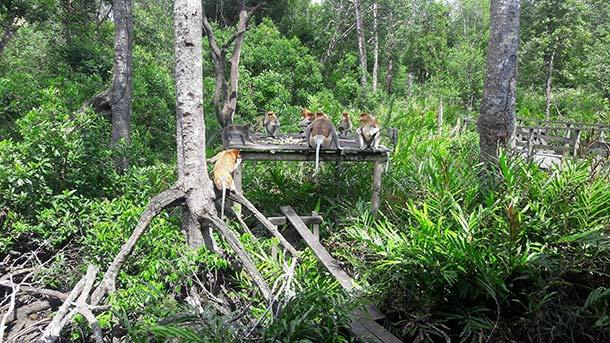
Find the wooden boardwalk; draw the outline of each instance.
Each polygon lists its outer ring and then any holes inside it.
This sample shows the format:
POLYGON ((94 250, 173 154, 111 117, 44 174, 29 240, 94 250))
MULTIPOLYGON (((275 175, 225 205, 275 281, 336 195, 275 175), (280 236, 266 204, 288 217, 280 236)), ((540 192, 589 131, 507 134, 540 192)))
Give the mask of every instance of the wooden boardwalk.
MULTIPOLYGON (((303 221, 290 206, 283 206, 281 209, 287 220, 297 231, 306 243, 312 250, 318 259, 345 290, 349 293, 356 287, 350 276, 341 268, 339 264, 322 245, 319 240, 307 227, 303 221)), ((363 342, 369 343, 400 343, 402 341, 396 337, 375 321, 386 319, 374 306, 368 306, 365 311, 358 309, 352 312, 352 319, 350 325, 350 332, 356 337, 363 342)))
MULTIPOLYGON (((577 123, 521 118, 517 118, 514 141, 515 151, 525 158, 537 164, 544 169, 549 169, 554 165, 561 165, 566 158, 579 158, 592 157, 606 159, 610 157, 610 146, 606 140, 610 135, 610 125, 577 123)), ((460 130, 464 131, 471 127, 476 127, 476 120, 467 118, 460 130)))

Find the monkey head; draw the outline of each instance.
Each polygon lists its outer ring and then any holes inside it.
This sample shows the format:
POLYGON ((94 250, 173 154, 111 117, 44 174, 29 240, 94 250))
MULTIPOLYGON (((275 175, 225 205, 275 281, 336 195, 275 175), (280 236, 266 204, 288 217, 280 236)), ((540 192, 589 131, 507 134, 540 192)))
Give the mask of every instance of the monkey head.
POLYGON ((319 110, 316 114, 315 112, 315 119, 322 118, 327 118, 326 114, 324 112, 320 111, 319 110))

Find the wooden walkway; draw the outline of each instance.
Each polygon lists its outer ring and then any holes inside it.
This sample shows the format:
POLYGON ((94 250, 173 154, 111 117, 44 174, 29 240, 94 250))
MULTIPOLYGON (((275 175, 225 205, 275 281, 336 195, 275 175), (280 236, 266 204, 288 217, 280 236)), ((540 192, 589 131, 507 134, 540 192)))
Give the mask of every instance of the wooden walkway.
MULTIPOLYGON (((544 169, 549 169, 554 165, 561 165, 566 157, 575 158, 595 157, 605 159, 610 158, 610 146, 606 140, 610 135, 610 125, 575 123, 524 118, 517 118, 516 124, 514 145, 515 149, 520 155, 537 164, 544 169)), ((471 127, 476 127, 476 119, 465 118, 460 131, 464 131, 471 127)))
MULTIPOLYGON (((350 276, 341 268, 339 264, 322 245, 319 240, 307 227, 303 221, 290 206, 283 206, 281 209, 287 220, 297 231, 319 260, 344 289, 349 294, 356 287, 350 276)), ((386 319, 374 306, 369 306, 364 310, 356 310, 352 312, 352 320, 350 324, 350 332, 356 337, 363 342, 369 343, 400 343, 402 341, 393 335, 376 321, 386 319)))

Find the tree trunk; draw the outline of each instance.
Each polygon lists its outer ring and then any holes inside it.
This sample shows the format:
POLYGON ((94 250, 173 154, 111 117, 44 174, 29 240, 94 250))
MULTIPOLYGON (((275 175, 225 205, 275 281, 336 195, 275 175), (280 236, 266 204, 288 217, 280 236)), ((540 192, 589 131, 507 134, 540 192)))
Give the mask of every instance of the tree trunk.
MULTIPOLYGON (((132 12, 133 4, 132 0, 114 0, 113 7, 113 14, 115 26, 115 41, 114 46, 115 50, 112 92, 112 130, 111 147, 114 148, 122 141, 128 145, 130 142, 130 123, 132 100, 133 51, 133 19, 132 12)), ((124 171, 128 166, 128 161, 126 157, 120 157, 115 161, 118 171, 124 171)))
POLYGON ((208 248, 215 250, 216 246, 207 227, 201 234, 199 219, 208 214, 216 214, 213 204, 214 192, 212 183, 208 175, 205 156, 205 125, 202 102, 203 96, 201 28, 202 12, 201 1, 176 0, 174 4, 174 22, 175 37, 181 37, 175 41, 175 61, 177 127, 177 157, 179 180, 180 185, 187 196, 186 201, 186 208, 183 208, 183 228, 190 246, 194 248, 200 247, 204 242, 208 248))
POLYGON ((372 6, 373 20, 373 42, 374 48, 373 46, 374 51, 373 52, 374 56, 373 63, 372 88, 372 92, 376 92, 377 88, 378 78, 379 52, 379 48, 378 25, 378 18, 377 3, 373 2, 372 6))
POLYGON ((407 96, 410 97, 412 96, 413 92, 414 77, 414 73, 411 71, 409 71, 407 77, 407 96))
POLYGON ((546 64, 546 69, 545 92, 545 119, 550 119, 550 111, 552 99, 552 78, 554 62, 555 54, 554 48, 548 59, 545 64, 546 64))
POLYGON ((393 54, 391 50, 392 49, 389 49, 388 54, 388 61, 386 79, 386 89, 388 94, 392 94, 393 90, 392 91, 393 81, 394 66, 393 59, 393 54))
POLYGON ((355 16, 356 28, 358 39, 358 46, 360 69, 360 84, 364 92, 366 91, 367 79, 367 57, 365 43, 365 39, 363 23, 361 9, 361 0, 354 0, 355 16))
POLYGON ((253 13, 259 5, 250 11, 247 10, 244 1, 240 1, 239 21, 236 33, 222 46, 218 45, 216 37, 208 20, 204 11, 202 21, 204 30, 209 42, 212 60, 214 64, 215 76, 215 90, 213 100, 217 118, 221 126, 225 127, 232 124, 236 109, 237 101, 239 77, 239 65, 244 35, 247 29, 247 24, 253 13), (229 62, 230 66, 229 79, 228 82, 226 78, 227 55, 229 46, 233 44, 233 50, 229 62))
POLYGON ((502 146, 509 147, 515 130, 515 97, 517 74, 517 56, 519 41, 519 26, 520 0, 491 0, 491 18, 490 37, 487 52, 487 70, 482 101, 478 123, 478 129, 480 137, 480 157, 481 161, 489 164, 497 162, 498 154, 498 148, 502 146))

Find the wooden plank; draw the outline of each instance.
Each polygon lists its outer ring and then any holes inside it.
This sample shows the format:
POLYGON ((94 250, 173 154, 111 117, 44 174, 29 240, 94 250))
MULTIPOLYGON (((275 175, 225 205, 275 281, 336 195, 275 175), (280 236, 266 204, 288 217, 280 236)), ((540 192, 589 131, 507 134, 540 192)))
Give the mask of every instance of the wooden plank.
MULTIPOLYGON (((243 160, 260 161, 315 161, 315 151, 293 152, 265 151, 241 151, 241 156, 243 160)), ((342 154, 334 151, 330 152, 321 151, 320 156, 320 161, 337 161, 360 162, 370 162, 379 161, 384 162, 388 160, 388 156, 387 153, 382 153, 372 154, 368 153, 342 154)))
POLYGON ((370 319, 368 319, 354 315, 354 321, 356 321, 371 333, 377 339, 372 342, 395 343, 402 343, 402 341, 388 331, 382 326, 376 322, 370 319))
POLYGON ((351 278, 340 266, 337 260, 334 259, 315 237, 300 219, 292 207, 288 206, 279 207, 301 236, 309 247, 313 250, 318 259, 326 268, 338 281, 343 288, 349 293, 355 288, 351 278))
MULTIPOLYGON (((313 215, 309 216, 300 216, 300 218, 306 225, 315 224, 320 224, 323 222, 323 218, 321 216, 317 215, 313 215)), ((279 216, 277 217, 269 217, 267 218, 272 224, 277 225, 285 225, 289 222, 285 216, 279 216)))
POLYGON ((350 323, 349 331, 353 336, 357 337, 362 341, 368 343, 383 343, 379 338, 366 327, 360 323, 357 319, 353 319, 350 323))

